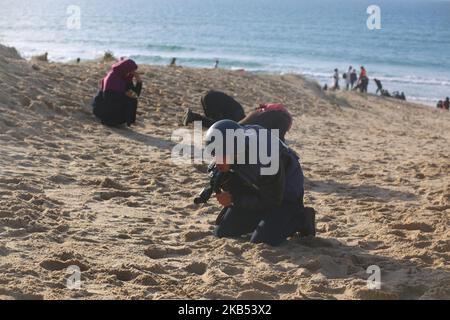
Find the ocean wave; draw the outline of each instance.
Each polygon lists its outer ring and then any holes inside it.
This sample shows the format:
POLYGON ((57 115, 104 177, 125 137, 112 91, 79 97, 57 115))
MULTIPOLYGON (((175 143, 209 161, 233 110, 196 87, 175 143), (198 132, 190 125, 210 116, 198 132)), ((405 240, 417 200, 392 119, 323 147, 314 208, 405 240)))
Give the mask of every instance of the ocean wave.
POLYGON ((401 77, 397 77, 381 76, 376 78, 382 81, 387 81, 397 83, 411 84, 424 85, 430 85, 437 86, 435 85, 444 86, 450 86, 450 80, 444 79, 429 79, 417 77, 407 76, 401 77))
MULTIPOLYGON (((386 82, 408 84, 422 85, 441 86, 450 86, 450 79, 436 79, 432 78, 430 79, 421 77, 409 76, 398 77, 385 75, 381 76, 375 74, 371 76, 371 79, 376 78, 382 81, 386 82)), ((301 75, 310 76, 316 78, 332 78, 332 73, 319 72, 309 71, 301 71, 301 75)))
POLYGON ((186 47, 177 45, 161 44, 149 44, 144 47, 149 50, 160 51, 176 52, 185 51, 191 51, 189 52, 195 51, 195 48, 190 47, 186 47))

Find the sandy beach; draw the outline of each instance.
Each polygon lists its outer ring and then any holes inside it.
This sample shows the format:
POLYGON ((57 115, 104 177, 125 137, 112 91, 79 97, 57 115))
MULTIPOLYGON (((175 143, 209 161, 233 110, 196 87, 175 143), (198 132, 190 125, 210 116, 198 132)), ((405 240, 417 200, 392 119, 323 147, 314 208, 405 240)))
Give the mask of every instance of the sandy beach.
POLYGON ((0 46, 0 299, 390 299, 450 299, 450 112, 392 99, 350 92, 322 92, 314 82, 292 75, 257 75, 241 71, 140 66, 144 84, 137 125, 131 128, 108 128, 101 125, 91 113, 90 102, 110 64, 95 61, 72 64, 49 63, 22 60, 14 50, 0 46), (306 204, 317 209, 318 238, 312 239, 291 239, 280 248, 250 244, 247 239, 217 239, 212 236, 216 214, 220 209, 216 202, 204 207, 194 205, 192 199, 207 182, 206 166, 176 166, 171 162, 172 132, 179 127, 184 108, 201 111, 200 98, 211 88, 233 95, 249 111, 260 102, 284 103, 296 119, 287 137, 288 144, 300 154, 306 178, 306 204), (67 268, 73 265, 80 267, 82 286, 78 291, 66 288, 67 268), (366 269, 372 265, 381 267, 381 290, 368 290, 366 269))

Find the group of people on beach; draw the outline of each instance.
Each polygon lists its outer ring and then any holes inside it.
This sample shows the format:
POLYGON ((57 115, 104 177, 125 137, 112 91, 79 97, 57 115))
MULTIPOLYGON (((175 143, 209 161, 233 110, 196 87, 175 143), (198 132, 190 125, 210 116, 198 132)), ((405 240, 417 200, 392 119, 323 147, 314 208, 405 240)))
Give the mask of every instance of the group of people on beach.
POLYGON ((450 102, 449 97, 445 97, 447 98, 444 101, 440 100, 438 101, 437 106, 438 109, 450 110, 450 102))
MULTIPOLYGON (((170 63, 169 66, 172 67, 176 67, 177 65, 177 58, 173 57, 175 58, 172 58, 170 63)), ((214 69, 218 69, 219 65, 219 63, 220 63, 218 59, 216 59, 214 65, 214 69)))
MULTIPOLYGON (((368 93, 369 78, 366 70, 364 66, 361 66, 359 76, 357 73, 356 69, 350 66, 347 72, 342 73, 342 77, 345 81, 345 86, 347 91, 351 90, 355 91, 359 91, 362 93, 368 93)), ((398 92, 396 91, 391 94, 391 93, 383 88, 381 81, 378 79, 374 79, 374 81, 377 86, 376 94, 387 97, 393 97, 402 100, 406 100, 406 95, 402 92, 398 92)), ((333 83, 330 89, 334 91, 336 90, 340 90, 340 82, 341 76, 339 71, 336 67, 332 77, 333 83)), ((324 85, 324 90, 328 90, 328 85, 324 85)))
MULTIPOLYGON (((352 90, 360 90, 360 92, 367 92, 367 88, 369 83, 369 78, 368 78, 366 69, 362 65, 360 68, 360 72, 359 77, 356 69, 350 66, 347 72, 343 73, 342 77, 345 81, 345 86, 347 91, 352 90)), ((340 90, 340 82, 341 76, 339 70, 336 68, 334 71, 332 78, 333 78, 333 84, 330 89, 333 90, 340 90)), ((325 85, 324 89, 326 90, 328 89, 328 85, 325 85)))
MULTIPOLYGON (((197 121, 201 123, 203 127, 208 128, 205 139, 206 148, 213 146, 217 131, 228 137, 229 132, 245 131, 243 136, 236 135, 234 139, 244 139, 244 141, 236 141, 230 145, 227 138, 224 143, 222 152, 212 154, 214 158, 208 169, 214 178, 214 190, 216 198, 223 208, 218 216, 214 233, 216 237, 240 237, 251 233, 251 243, 264 243, 274 246, 279 245, 291 236, 298 235, 302 237, 315 236, 315 210, 304 206, 304 177, 299 157, 286 143, 286 136, 293 124, 293 118, 284 105, 278 103, 261 105, 246 116, 241 104, 232 97, 222 92, 211 90, 204 95, 200 102, 203 109, 203 115, 188 109, 184 113, 182 124, 188 126, 197 121), (253 157, 251 148, 247 144, 246 137, 256 132, 257 145, 261 145, 261 131, 269 135, 276 134, 274 139, 267 139, 268 150, 279 150, 276 160, 280 164, 277 173, 270 175, 261 174, 265 165, 260 159, 255 163, 235 164, 238 157, 242 156, 242 150, 237 150, 235 146, 244 145, 244 159, 253 157)), ((132 59, 123 59, 113 65, 101 82, 100 88, 93 101, 93 114, 106 126, 131 125, 135 124, 138 99, 142 91, 142 82, 137 65, 132 59)))

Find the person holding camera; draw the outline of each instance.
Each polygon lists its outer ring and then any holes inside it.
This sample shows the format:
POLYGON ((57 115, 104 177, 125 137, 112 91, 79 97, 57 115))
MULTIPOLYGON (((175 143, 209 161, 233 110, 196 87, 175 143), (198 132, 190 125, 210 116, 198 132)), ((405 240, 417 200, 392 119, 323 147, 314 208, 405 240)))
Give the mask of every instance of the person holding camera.
POLYGON ((265 175, 262 169, 268 166, 262 164, 258 157, 257 163, 250 163, 254 149, 249 148, 248 140, 243 141, 239 140, 256 134, 257 146, 265 134, 260 134, 263 128, 257 125, 243 126, 234 121, 224 120, 216 123, 208 130, 205 140, 207 150, 216 144, 217 132, 223 137, 223 153, 212 152, 216 164, 217 170, 226 176, 220 190, 216 190, 216 199, 223 207, 216 222, 215 236, 220 238, 231 237, 239 237, 251 233, 251 243, 263 243, 273 246, 277 246, 281 244, 288 238, 298 233, 302 236, 315 236, 315 211, 311 208, 305 208, 303 203, 304 189, 304 177, 298 156, 277 138, 278 149, 273 144, 275 140, 271 139, 269 130, 268 149, 268 155, 273 150, 279 150, 278 154, 271 154, 272 159, 279 162, 278 170, 274 174, 265 175), (236 133, 236 130, 244 130, 245 135, 234 135, 234 144, 230 145, 230 140, 225 138, 227 134, 236 133), (244 163, 237 161, 243 155, 245 159, 244 163), (244 150, 236 148, 236 146, 245 146, 244 150))

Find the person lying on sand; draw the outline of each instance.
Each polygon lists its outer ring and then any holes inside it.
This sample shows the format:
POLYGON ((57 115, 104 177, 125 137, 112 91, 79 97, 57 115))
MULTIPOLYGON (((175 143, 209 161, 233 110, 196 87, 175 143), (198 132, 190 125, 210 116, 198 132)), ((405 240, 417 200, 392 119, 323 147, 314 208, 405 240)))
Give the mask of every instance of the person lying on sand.
POLYGON ((137 72, 138 66, 132 59, 124 59, 114 64, 109 72, 101 82, 101 88, 94 99, 93 104, 93 112, 95 116, 101 120, 102 124, 109 126, 118 126, 125 123, 129 126, 135 123, 138 104, 138 99, 142 90, 142 80, 137 72), (133 79, 137 82, 134 84, 133 79))
POLYGON ((206 95, 201 98, 201 103, 205 116, 193 112, 189 109, 187 109, 183 118, 183 125, 186 126, 196 121, 201 121, 204 128, 208 128, 218 121, 227 119, 232 120, 237 122, 245 118, 245 113, 242 105, 229 95, 219 91, 211 90, 206 95))
MULTIPOLYGON (((274 175, 263 175, 261 169, 263 164, 232 164, 237 162, 239 151, 232 147, 226 145, 227 142, 225 138, 221 161, 216 158, 221 156, 209 150, 216 157, 215 162, 216 169, 226 176, 220 190, 216 194, 216 199, 223 207, 217 219, 214 233, 218 238, 238 237, 251 233, 251 243, 263 243, 273 246, 278 246, 288 238, 298 233, 303 237, 310 236, 315 236, 315 211, 311 208, 305 208, 303 204, 304 188, 304 177, 298 156, 278 139, 280 153, 276 156, 280 166, 274 175)), ((211 148, 219 131, 224 137, 227 132, 240 129, 259 132, 263 128, 259 126, 242 126, 232 120, 223 120, 214 124, 208 131, 205 138, 206 148, 211 148)), ((245 158, 249 160, 251 148, 247 147, 244 151, 245 158)), ((269 150, 273 150, 273 146, 269 140, 269 150)), ((256 134, 257 143, 259 144, 260 135, 256 134)), ((239 145, 240 141, 236 141, 234 145, 239 145)), ((267 137, 265 133, 261 137, 267 137)), ((246 139, 243 135, 240 139, 246 139)))
POLYGON ((267 129, 278 129, 281 141, 285 141, 285 134, 291 129, 293 121, 292 117, 287 109, 281 104, 262 104, 255 110, 246 116, 242 105, 233 98, 222 92, 211 90, 201 100, 205 116, 193 112, 189 109, 187 109, 183 118, 183 125, 187 126, 195 121, 201 121, 204 127, 209 128, 215 123, 221 120, 231 120, 238 122, 242 125, 259 125, 267 129))

